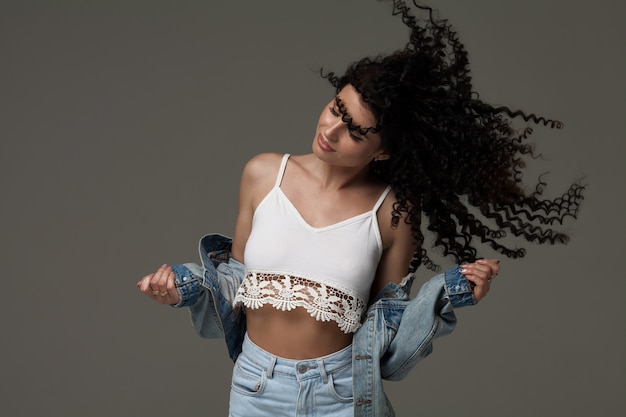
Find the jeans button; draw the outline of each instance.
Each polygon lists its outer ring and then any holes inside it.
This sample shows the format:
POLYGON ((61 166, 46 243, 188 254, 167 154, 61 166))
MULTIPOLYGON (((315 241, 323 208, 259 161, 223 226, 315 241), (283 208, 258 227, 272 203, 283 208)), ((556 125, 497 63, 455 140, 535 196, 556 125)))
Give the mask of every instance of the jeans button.
POLYGON ((302 364, 298 366, 298 371, 303 374, 304 373, 307 371, 308 367, 306 365, 302 364))

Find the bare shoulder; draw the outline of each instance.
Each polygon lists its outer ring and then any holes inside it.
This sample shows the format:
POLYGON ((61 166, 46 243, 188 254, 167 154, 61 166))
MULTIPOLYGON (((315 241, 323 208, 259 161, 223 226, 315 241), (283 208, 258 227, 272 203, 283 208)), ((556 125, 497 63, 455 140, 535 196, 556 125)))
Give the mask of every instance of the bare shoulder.
POLYGON ((249 159, 243 170, 239 192, 238 216, 234 234, 232 250, 232 256, 241 262, 244 262, 244 249, 251 230, 253 216, 256 208, 262 200, 271 190, 275 183, 275 179, 279 171, 282 155, 274 153, 261 153, 249 159))
POLYGON ((400 213, 400 217, 397 222, 393 222, 393 207, 397 200, 394 193, 390 192, 377 213, 379 228, 383 245, 383 252, 372 287, 372 293, 376 294, 389 282, 394 282, 399 283, 408 272, 411 259, 416 248, 416 245, 412 235, 411 226, 407 221, 407 213, 400 213))
POLYGON ((268 184, 273 185, 275 179, 279 171, 282 155, 277 153, 262 153, 254 156, 245 164, 242 175, 242 186, 262 187, 268 184))
POLYGON ((253 210, 260 201, 271 189, 274 185, 280 166, 282 155, 277 153, 262 153, 254 156, 247 162, 243 170, 240 187, 240 202, 249 202, 253 210))
POLYGON ((378 222, 384 249, 387 249, 393 246, 397 246, 412 247, 412 238, 411 225, 406 220, 407 213, 400 213, 400 217, 397 222, 393 222, 393 207, 397 200, 394 192, 391 190, 380 207, 377 214, 378 222))
POLYGON ((273 173, 277 174, 283 155, 281 154, 267 152, 269 153, 261 153, 256 155, 249 159, 244 168, 243 175, 252 178, 262 178, 273 173))

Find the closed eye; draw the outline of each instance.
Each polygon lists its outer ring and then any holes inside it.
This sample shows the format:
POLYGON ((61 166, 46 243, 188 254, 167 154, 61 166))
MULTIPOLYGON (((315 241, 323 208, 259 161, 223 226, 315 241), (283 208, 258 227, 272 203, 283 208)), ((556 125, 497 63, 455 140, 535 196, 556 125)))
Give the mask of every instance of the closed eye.
MULTIPOLYGON (((365 140, 361 137, 357 136, 354 132, 358 130, 350 129, 349 123, 345 123, 348 125, 349 133, 350 138, 354 140, 355 141, 360 141, 365 140)), ((334 116, 337 117, 341 116, 341 115, 334 106, 330 105, 329 108, 330 113, 334 116)))
POLYGON ((350 138, 351 138, 356 141, 361 141, 364 139, 354 134, 354 132, 350 130, 349 133, 350 138))

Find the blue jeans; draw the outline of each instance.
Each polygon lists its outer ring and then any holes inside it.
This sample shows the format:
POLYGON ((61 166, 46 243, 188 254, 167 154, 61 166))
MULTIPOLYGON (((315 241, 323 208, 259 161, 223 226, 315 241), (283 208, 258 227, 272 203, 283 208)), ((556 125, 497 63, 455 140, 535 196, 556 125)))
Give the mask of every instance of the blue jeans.
POLYGON ((352 370, 352 345, 330 355, 310 360, 293 360, 277 357, 255 345, 246 334, 242 348, 242 352, 237 358, 233 372, 230 399, 229 417, 281 416, 298 417, 333 416, 338 417, 353 417, 352 370))

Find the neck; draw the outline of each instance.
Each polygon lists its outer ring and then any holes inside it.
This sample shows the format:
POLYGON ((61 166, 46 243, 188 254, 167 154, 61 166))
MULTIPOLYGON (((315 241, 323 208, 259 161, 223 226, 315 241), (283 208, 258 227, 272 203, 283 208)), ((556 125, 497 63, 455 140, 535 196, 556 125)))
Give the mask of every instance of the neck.
POLYGON ((310 154, 310 160, 308 164, 308 170, 313 177, 317 180, 322 188, 331 189, 340 189, 373 181, 368 165, 353 167, 347 167, 329 164, 317 158, 314 154, 310 154))

